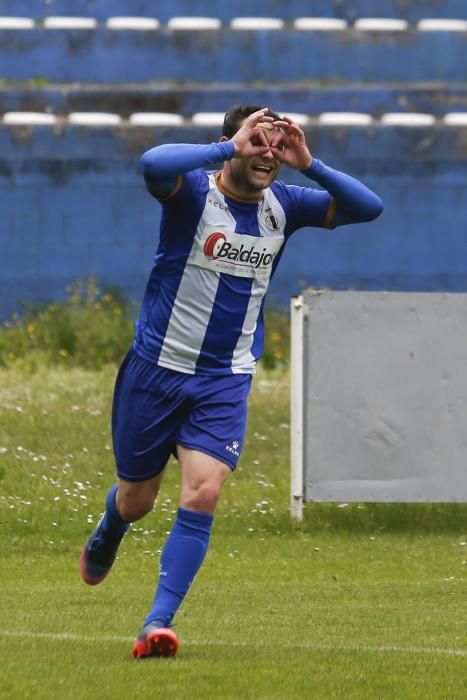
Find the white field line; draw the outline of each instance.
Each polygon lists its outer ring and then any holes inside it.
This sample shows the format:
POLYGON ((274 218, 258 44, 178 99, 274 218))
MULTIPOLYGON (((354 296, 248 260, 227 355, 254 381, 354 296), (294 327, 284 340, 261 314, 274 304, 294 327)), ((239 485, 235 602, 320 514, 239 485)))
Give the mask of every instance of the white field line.
MULTIPOLYGON (((335 651, 354 652, 387 653, 421 654, 442 655, 462 657, 467 657, 467 649, 409 646, 405 647, 393 645, 376 646, 355 644, 349 645, 342 644, 298 643, 280 644, 257 642, 245 642, 218 640, 208 640, 198 641, 193 640, 182 640, 182 644, 188 646, 213 646, 240 647, 260 649, 265 648, 280 648, 284 650, 335 651)), ((114 636, 110 635, 104 636, 90 636, 64 632, 55 633, 8 630, 0 630, 0 637, 40 639, 48 639, 60 641, 71 641, 88 643, 115 642, 121 642, 130 643, 134 641, 135 637, 114 636)))

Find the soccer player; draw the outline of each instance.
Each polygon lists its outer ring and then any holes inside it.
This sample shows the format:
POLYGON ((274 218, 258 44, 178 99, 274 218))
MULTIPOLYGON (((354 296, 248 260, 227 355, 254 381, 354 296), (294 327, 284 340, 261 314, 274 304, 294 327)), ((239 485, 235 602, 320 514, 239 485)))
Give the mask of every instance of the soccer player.
POLYGON ((223 485, 240 458, 245 434, 248 396, 255 365, 263 349, 263 305, 268 286, 289 236, 301 227, 333 227, 376 219, 383 209, 380 198, 355 178, 333 169, 310 154, 303 130, 291 119, 254 105, 239 105, 226 113, 221 141, 207 145, 166 144, 148 150, 140 159, 147 189, 162 205, 160 239, 135 331, 134 341, 118 372, 113 401, 112 430, 118 480, 106 496, 105 513, 85 545, 80 559, 83 581, 92 585, 104 580, 115 559, 120 542, 130 526, 152 510, 170 453, 175 453, 181 468, 181 496, 176 521, 161 554, 159 579, 154 600, 133 647, 134 657, 174 656, 180 642, 170 625, 206 555, 216 505, 223 485), (286 185, 277 179, 283 163, 303 173, 304 187, 286 185), (222 168, 213 172, 206 171, 221 162, 222 168), (309 187, 313 180, 323 189, 309 187))

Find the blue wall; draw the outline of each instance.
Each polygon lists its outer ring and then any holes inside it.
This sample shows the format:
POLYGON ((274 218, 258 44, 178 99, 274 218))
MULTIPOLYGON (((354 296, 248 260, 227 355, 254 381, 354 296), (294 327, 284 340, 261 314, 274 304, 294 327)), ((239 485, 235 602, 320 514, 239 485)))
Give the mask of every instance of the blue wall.
POLYGON ((23 81, 39 78, 58 83, 79 81, 117 83, 128 82, 171 81, 209 83, 215 82, 228 83, 323 81, 372 83, 434 81, 464 82, 467 74, 466 40, 463 32, 421 32, 413 30, 405 32, 364 32, 351 29, 341 32, 305 32, 288 29, 281 31, 235 31, 227 29, 217 31, 175 32, 164 29, 153 32, 120 32, 99 28, 95 30, 10 30, 1 32, 0 51, 1 78, 23 81))
MULTIPOLYGON (((61 119, 52 127, 13 127, 0 122, 0 318, 18 308, 20 300, 35 301, 64 297, 67 285, 78 277, 96 276, 101 282, 119 285, 131 300, 141 296, 155 249, 161 208, 146 194, 138 166, 139 155, 153 144, 173 141, 204 142, 218 140, 218 130, 194 128, 188 118, 196 111, 222 111, 239 101, 264 103, 281 112, 315 115, 325 111, 365 111, 377 117, 387 111, 421 111, 440 116, 453 111, 467 111, 467 32, 418 32, 413 26, 421 17, 467 18, 467 0, 259 0, 211 0, 36 0, 0 0, 0 15, 35 17, 34 30, 0 30, 0 113, 13 110, 52 111, 61 117, 72 111, 111 111, 125 117, 136 111, 168 111, 187 116, 185 128, 134 128, 124 121, 120 127, 102 129, 73 126, 61 119), (408 18, 411 28, 402 32, 361 32, 350 27, 342 32, 294 32, 290 20, 302 16, 333 16, 348 19, 373 16, 408 18), (108 31, 102 21, 114 15, 155 16, 163 23, 158 31, 108 31), (283 31, 231 31, 227 24, 233 16, 277 16, 289 21, 283 31), (169 31, 166 24, 169 17, 186 15, 219 17, 224 24, 219 31, 169 31), (48 15, 92 16, 100 21, 96 30, 45 30, 40 20, 48 15)), ((333 166, 358 176, 383 196, 386 211, 375 223, 329 232, 318 230, 299 232, 291 241, 270 291, 282 305, 303 286, 328 286, 338 289, 467 290, 467 244, 464 230, 467 219, 467 127, 447 127, 440 120, 431 128, 393 128, 377 122, 370 128, 311 128, 307 134, 314 153, 333 166)), ((304 183, 302 175, 283 171, 286 181, 304 183)))
MULTIPOLYGON (((67 285, 78 277, 96 276, 101 282, 119 285, 131 301, 140 299, 155 250, 160 207, 145 191, 138 167, 139 155, 154 143, 177 141, 210 142, 218 139, 218 130, 187 128, 144 129, 138 128, 92 129, 73 126, 41 127, 0 127, 0 196, 2 203, 0 234, 0 315, 4 318, 19 306, 17 301, 62 298, 67 285)), ((382 196, 386 210, 377 222, 339 229, 333 232, 310 229, 298 232, 291 240, 270 291, 280 304, 287 305, 289 296, 304 286, 365 289, 467 291, 467 234, 465 230, 467 178, 467 130, 444 127, 402 129, 378 126, 370 128, 322 128, 307 135, 315 154, 333 166, 359 177, 382 196)), ((307 182, 300 174, 284 171, 284 180, 297 183, 307 182)))

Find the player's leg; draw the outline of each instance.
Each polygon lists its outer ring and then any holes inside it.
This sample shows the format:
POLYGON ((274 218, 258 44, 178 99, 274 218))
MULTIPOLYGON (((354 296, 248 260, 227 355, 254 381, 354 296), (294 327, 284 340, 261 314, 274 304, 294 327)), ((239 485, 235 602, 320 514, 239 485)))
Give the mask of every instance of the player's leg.
POLYGON ((119 545, 131 522, 139 519, 151 510, 162 480, 162 473, 173 445, 171 435, 174 430, 172 416, 177 411, 179 400, 171 398, 176 392, 173 384, 167 388, 164 384, 165 375, 157 366, 139 357, 134 351, 130 351, 120 367, 115 386, 112 415, 112 436, 119 483, 113 486, 107 495, 104 515, 84 546, 81 557, 81 570, 83 579, 90 584, 96 584, 103 580, 112 566, 119 545))
POLYGON ((177 454, 181 471, 181 484, 180 507, 186 510, 213 515, 219 499, 223 485, 233 469, 223 462, 207 454, 194 449, 190 449, 177 444, 177 454))
POLYGON ((128 482, 122 479, 110 489, 107 495, 105 511, 98 524, 89 537, 82 551, 80 562, 82 579, 90 585, 95 585, 103 581, 109 572, 115 560, 120 543, 132 523, 138 520, 152 510, 156 498, 163 478, 163 472, 150 479, 142 482, 128 482))
POLYGON ((160 565, 160 577, 153 604, 144 624, 143 631, 135 643, 133 653, 135 657, 175 655, 178 647, 178 640, 174 632, 169 629, 173 618, 205 558, 208 547, 214 511, 220 496, 222 487, 232 469, 212 456, 177 445, 177 454, 181 470, 181 498, 176 520, 162 551, 160 565))
MULTIPOLYGON (((208 546, 214 513, 223 485, 231 470, 235 469, 241 451, 246 427, 247 400, 252 378, 248 376, 236 375, 222 378, 192 378, 197 400, 193 409, 183 423, 178 434, 177 449, 182 478, 180 506, 174 526, 162 551, 160 567, 160 577, 153 604, 145 622, 142 633, 135 644, 133 651, 135 656, 161 655, 157 648, 158 636, 171 632, 167 628, 187 593, 204 559, 208 546)), ((170 641, 172 654, 176 652, 176 647, 170 641)))
POLYGON ((153 605, 145 621, 145 626, 156 622, 162 626, 169 626, 177 610, 186 594, 200 567, 207 551, 215 507, 219 499, 222 487, 231 471, 225 464, 214 458, 198 451, 178 446, 177 452, 181 470, 181 498, 176 520, 161 554, 160 571, 160 579, 153 605))

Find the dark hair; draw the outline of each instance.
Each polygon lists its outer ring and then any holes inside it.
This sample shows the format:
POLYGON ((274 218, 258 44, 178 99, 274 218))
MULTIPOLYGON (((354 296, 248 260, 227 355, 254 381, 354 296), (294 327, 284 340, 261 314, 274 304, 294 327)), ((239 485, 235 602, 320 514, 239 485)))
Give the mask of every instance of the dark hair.
MULTIPOLYGON (((265 108, 261 105, 242 104, 232 106, 225 114, 222 132, 222 135, 230 139, 238 130, 245 119, 256 111, 265 108)), ((277 113, 268 109, 268 111, 264 114, 278 120, 282 118, 277 113)))

